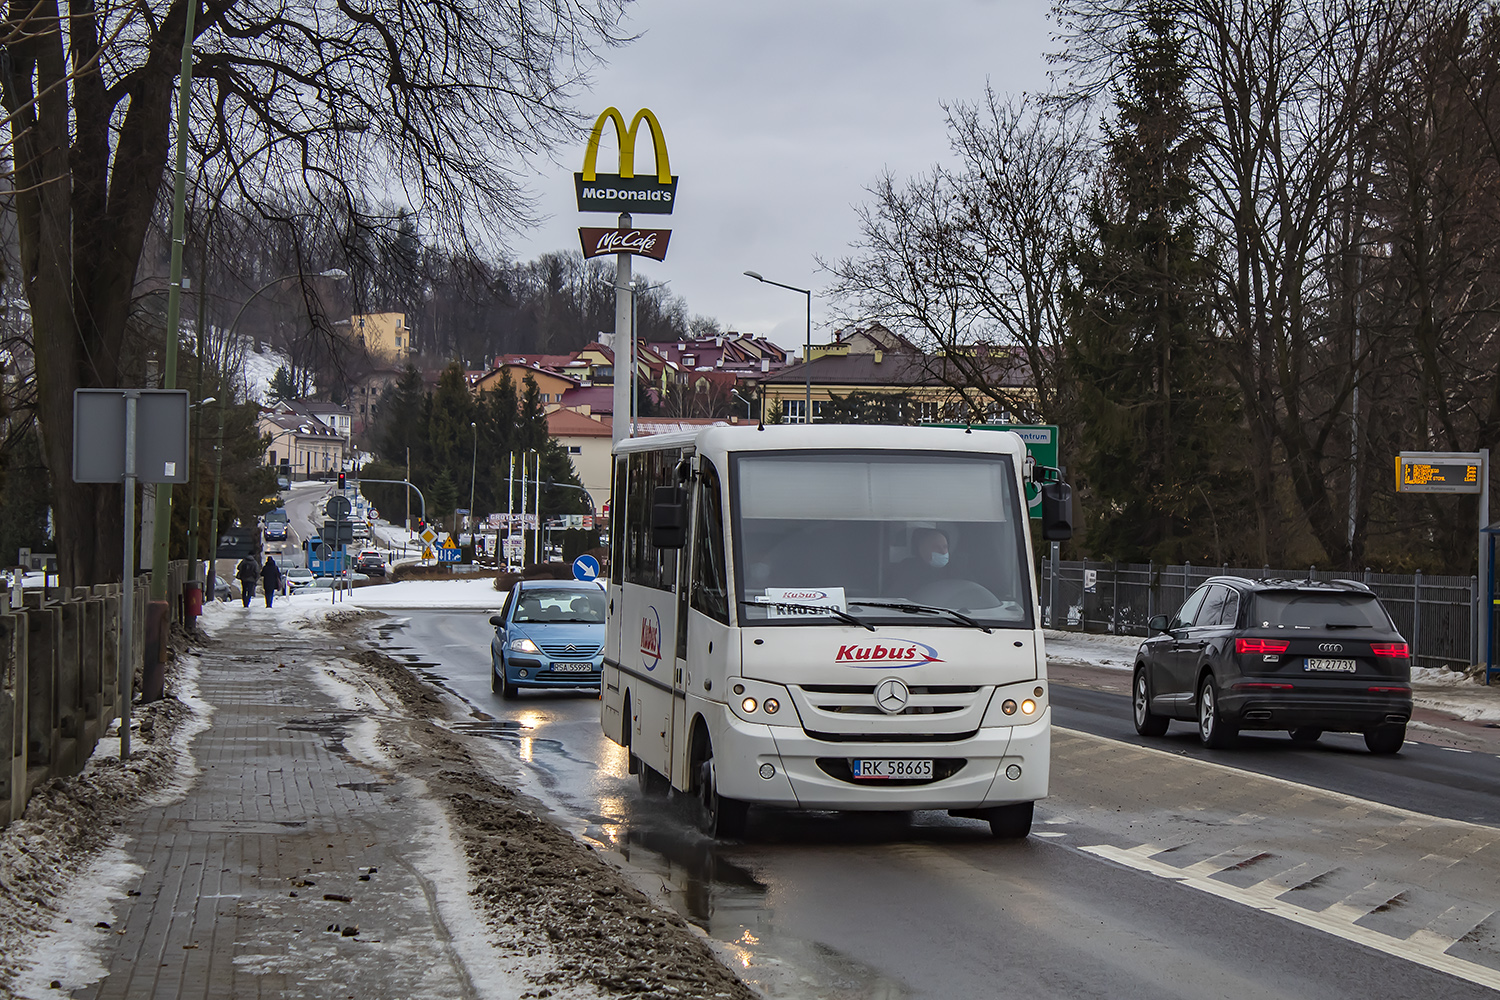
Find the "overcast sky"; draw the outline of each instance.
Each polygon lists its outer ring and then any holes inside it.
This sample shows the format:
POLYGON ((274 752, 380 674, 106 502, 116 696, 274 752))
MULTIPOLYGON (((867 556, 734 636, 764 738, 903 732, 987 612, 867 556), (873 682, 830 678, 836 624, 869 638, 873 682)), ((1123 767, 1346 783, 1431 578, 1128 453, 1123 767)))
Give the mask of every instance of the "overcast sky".
MULTIPOLYGON (((801 295, 754 281, 741 273, 753 269, 770 279, 813 290, 813 343, 828 339, 827 304, 818 294, 831 280, 814 258, 837 259, 857 235, 854 207, 884 168, 908 176, 949 157, 942 104, 980 99, 987 80, 1002 94, 1047 89, 1045 54, 1053 47, 1047 0, 636 0, 627 28, 643 37, 613 53, 577 106, 591 116, 613 104, 628 121, 641 106, 652 110, 663 126, 673 173, 680 177, 676 207, 670 216, 636 214, 636 225, 673 230, 666 262, 635 259, 635 272, 685 298, 691 313, 716 317, 725 328, 767 335, 785 347, 800 347, 804 339, 806 301, 801 295)), ((583 142, 559 152, 556 169, 532 180, 540 211, 550 217, 536 230, 512 239, 514 253, 524 261, 549 250, 578 249, 577 227, 613 225, 614 216, 577 212, 572 173, 582 168, 583 142)), ((617 145, 610 127, 597 162, 601 172, 617 171, 617 145)), ((643 132, 636 146, 636 172, 651 173, 650 144, 643 132)))

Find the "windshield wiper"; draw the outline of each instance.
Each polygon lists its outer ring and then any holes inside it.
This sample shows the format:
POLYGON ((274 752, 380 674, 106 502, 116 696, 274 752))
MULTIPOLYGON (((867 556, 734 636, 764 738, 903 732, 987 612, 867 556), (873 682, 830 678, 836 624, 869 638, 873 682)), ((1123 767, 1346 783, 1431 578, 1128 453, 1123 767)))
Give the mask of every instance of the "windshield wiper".
POLYGON ((875 602, 860 600, 849 600, 851 605, 899 610, 908 613, 922 613, 945 614, 965 624, 978 629, 987 634, 992 634, 993 630, 967 615, 953 609, 943 607, 911 603, 885 602, 875 602))
POLYGON ((845 623, 862 627, 872 632, 876 631, 875 626, 862 620, 857 617, 837 608, 831 607, 799 604, 761 598, 756 600, 741 599, 739 603, 743 605, 762 607, 768 607, 772 606, 819 615, 833 615, 845 623))

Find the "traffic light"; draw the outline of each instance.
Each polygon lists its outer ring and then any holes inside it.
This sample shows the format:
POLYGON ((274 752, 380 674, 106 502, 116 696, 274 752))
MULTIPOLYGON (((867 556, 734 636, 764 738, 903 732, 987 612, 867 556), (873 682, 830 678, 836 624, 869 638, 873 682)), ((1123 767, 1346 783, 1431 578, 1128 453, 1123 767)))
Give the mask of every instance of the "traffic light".
POLYGON ((346 474, 342 471, 338 473, 337 482, 338 489, 341 493, 345 490, 346 480, 346 474))

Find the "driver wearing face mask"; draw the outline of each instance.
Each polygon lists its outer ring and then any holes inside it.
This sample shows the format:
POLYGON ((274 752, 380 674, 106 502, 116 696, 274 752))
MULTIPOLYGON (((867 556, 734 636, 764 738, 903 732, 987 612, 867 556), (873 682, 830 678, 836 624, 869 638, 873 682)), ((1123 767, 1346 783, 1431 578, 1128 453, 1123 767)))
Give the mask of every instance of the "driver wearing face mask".
POLYGON ((899 591, 908 596, 930 583, 947 578, 950 555, 948 537, 941 530, 933 528, 917 528, 912 533, 912 556, 898 567, 900 574, 899 591))

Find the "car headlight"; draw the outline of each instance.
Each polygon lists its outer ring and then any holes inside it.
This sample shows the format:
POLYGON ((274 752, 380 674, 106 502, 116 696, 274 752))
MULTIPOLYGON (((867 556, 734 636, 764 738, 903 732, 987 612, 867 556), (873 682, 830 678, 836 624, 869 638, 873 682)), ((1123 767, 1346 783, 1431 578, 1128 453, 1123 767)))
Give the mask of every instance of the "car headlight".
POLYGON ((521 637, 511 639, 509 647, 512 651, 528 653, 540 653, 539 647, 529 638, 521 637))

